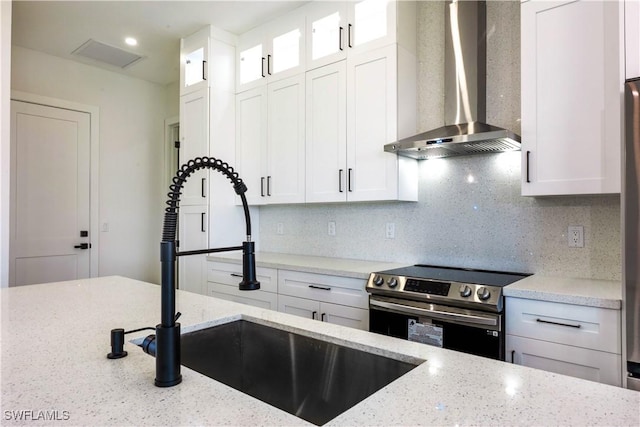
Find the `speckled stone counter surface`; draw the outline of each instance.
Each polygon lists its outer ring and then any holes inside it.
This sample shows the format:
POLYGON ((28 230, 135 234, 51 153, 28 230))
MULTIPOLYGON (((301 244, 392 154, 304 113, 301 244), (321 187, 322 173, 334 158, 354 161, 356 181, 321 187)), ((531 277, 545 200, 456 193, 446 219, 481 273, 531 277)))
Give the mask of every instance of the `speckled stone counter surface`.
MULTIPOLYGON (((2 425, 263 425, 274 426, 307 425, 305 421, 208 378, 187 368, 182 369, 183 383, 171 388, 158 388, 153 385, 155 360, 127 341, 125 348, 130 354, 123 359, 109 360, 109 330, 118 327, 129 329, 155 325, 160 317, 160 286, 119 277, 105 277, 93 279, 2 289, 0 293, 2 346, 1 353, 2 425)), ((242 318, 403 360, 425 362, 329 422, 328 425, 616 425, 640 425, 640 393, 623 389, 442 349, 294 316, 220 300, 178 290, 177 307, 183 314, 180 320, 185 331, 242 318)), ((127 339, 143 337, 147 332, 127 335, 127 339)))
MULTIPOLYGON (((262 267, 300 271, 322 274, 364 279, 368 279, 370 273, 385 270, 407 266, 407 264, 402 264, 379 261, 369 261, 324 257, 263 252, 256 252, 256 265, 262 267)), ((242 257, 242 252, 228 252, 208 256, 208 260, 224 262, 241 263, 242 257)))
POLYGON ((532 275, 504 288, 504 296, 514 297, 596 307, 614 309, 621 309, 621 281, 613 281, 571 278, 563 278, 547 276, 532 275))

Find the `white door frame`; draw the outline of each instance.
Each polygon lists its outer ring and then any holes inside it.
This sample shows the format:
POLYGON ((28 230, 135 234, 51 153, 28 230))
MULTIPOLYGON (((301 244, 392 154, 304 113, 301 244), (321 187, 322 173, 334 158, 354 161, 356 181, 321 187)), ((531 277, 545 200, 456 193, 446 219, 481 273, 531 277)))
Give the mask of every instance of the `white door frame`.
MULTIPOLYGON (((90 238, 93 253, 90 259, 90 277, 97 277, 99 273, 99 253, 100 255, 99 234, 99 107, 34 94, 18 91, 11 91, 11 100, 19 101, 46 106, 88 113, 90 117, 90 218, 90 238)), ((12 199, 10 203, 14 202, 12 199)))
POLYGON ((169 118, 165 119, 164 123, 165 131, 164 170, 164 183, 162 187, 162 201, 166 200, 169 190, 168 186, 171 182, 171 180, 174 176, 176 171, 175 165, 172 164, 174 158, 173 156, 175 149, 173 133, 173 129, 177 126, 179 126, 179 116, 174 116, 169 118))

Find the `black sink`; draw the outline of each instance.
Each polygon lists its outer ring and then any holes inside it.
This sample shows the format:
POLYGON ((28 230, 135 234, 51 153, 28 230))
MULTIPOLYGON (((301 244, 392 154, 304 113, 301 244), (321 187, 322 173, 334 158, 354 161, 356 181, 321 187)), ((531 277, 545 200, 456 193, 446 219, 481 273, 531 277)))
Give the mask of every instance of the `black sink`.
POLYGON ((184 334, 181 339, 181 357, 183 365, 314 424, 321 425, 327 422, 417 366, 413 364, 354 349, 244 320, 233 322, 184 334))

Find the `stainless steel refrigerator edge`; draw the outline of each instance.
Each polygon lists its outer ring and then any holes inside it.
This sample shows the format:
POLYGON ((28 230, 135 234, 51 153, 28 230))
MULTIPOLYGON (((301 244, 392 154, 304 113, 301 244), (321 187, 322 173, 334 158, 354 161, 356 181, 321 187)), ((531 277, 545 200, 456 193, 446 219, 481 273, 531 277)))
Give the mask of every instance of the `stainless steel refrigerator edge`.
POLYGON ((626 350, 627 388, 640 391, 640 78, 626 80, 624 94, 625 124, 622 204, 623 246, 623 297, 624 305, 623 310, 626 326, 626 350))

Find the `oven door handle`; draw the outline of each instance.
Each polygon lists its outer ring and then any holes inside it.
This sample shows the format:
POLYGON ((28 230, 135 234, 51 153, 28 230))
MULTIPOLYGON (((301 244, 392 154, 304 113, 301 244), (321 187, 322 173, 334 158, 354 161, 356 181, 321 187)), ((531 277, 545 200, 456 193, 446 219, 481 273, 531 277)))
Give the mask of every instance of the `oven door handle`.
POLYGON ((468 323, 481 325, 496 326, 498 325, 498 319, 493 317, 443 311, 432 309, 421 308, 372 299, 371 298, 370 303, 371 306, 387 309, 406 314, 420 315, 437 319, 446 320, 456 320, 468 323))

